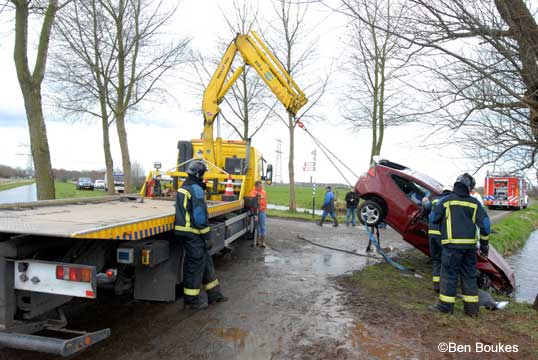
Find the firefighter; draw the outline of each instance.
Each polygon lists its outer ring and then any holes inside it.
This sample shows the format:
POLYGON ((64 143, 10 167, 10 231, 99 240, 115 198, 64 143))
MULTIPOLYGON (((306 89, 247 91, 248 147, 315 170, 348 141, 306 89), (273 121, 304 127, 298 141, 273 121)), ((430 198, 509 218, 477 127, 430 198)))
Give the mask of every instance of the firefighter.
POLYGON ((202 160, 193 160, 187 168, 188 177, 183 184, 177 191, 175 209, 175 235, 182 240, 185 251, 184 280, 184 300, 185 308, 200 310, 208 307, 207 303, 201 301, 200 294, 202 284, 208 296, 208 303, 221 302, 229 300, 222 293, 215 272, 213 261, 208 251, 210 247, 209 241, 210 227, 209 227, 207 206, 205 200, 205 193, 206 185, 203 181, 203 177, 208 168, 202 160))
POLYGON ((479 202, 474 198, 470 196, 470 191, 475 185, 475 179, 470 175, 466 173, 457 178, 452 193, 439 200, 433 207, 432 223, 440 224, 441 232, 441 242, 443 246, 442 257, 439 301, 434 310, 444 313, 453 313, 458 277, 461 279, 462 293, 465 314, 469 316, 477 316, 479 311, 478 294, 476 275, 477 256, 476 249, 477 241, 480 236, 480 251, 483 256, 488 256, 489 246, 488 236, 490 232, 490 222, 487 214, 479 202), (477 225, 480 230, 478 234, 476 230, 477 225))
MULTIPOLYGON (((429 215, 429 226, 428 230, 429 246, 432 263, 432 276, 433 288, 435 292, 439 293, 440 287, 440 278, 441 266, 442 250, 441 237, 440 224, 435 224, 432 220, 435 214, 432 210, 429 215)), ((438 202, 451 193, 452 189, 447 187, 445 187, 440 195, 439 195, 432 201, 430 203, 427 197, 423 202, 425 211, 431 210, 436 204, 438 202)))

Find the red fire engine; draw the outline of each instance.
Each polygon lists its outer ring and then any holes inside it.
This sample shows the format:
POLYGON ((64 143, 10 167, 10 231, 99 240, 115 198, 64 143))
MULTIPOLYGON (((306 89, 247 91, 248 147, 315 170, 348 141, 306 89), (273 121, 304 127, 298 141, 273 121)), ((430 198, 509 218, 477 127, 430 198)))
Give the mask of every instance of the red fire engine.
POLYGON ((488 172, 485 179, 484 194, 484 205, 491 209, 502 208, 518 210, 522 208, 526 208, 528 204, 527 185, 525 178, 521 176, 496 173, 490 173, 488 172))

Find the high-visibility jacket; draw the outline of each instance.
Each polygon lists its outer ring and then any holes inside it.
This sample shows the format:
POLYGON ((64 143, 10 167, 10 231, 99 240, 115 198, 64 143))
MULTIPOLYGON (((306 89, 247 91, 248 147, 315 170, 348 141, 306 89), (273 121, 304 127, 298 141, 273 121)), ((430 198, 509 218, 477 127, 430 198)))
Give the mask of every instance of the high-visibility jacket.
POLYGON ((177 190, 175 209, 175 231, 176 235, 182 235, 205 234, 210 231, 207 206, 205 200, 205 192, 201 185, 189 179, 187 179, 181 188, 177 190))
POLYGON ((437 203, 445 197, 449 195, 452 192, 445 190, 430 202, 424 205, 425 209, 426 210, 430 211, 428 218, 429 219, 428 228, 428 234, 430 237, 433 236, 437 238, 441 237, 441 223, 435 223, 433 220, 435 216, 434 208, 437 203))
POLYGON ((267 208, 267 195, 265 191, 263 189, 259 191, 254 188, 249 194, 250 197, 255 197, 259 196, 260 200, 259 207, 260 205, 260 210, 261 212, 265 212, 267 208))
POLYGON ((440 224, 441 239, 441 243, 446 246, 460 248, 475 248, 476 244, 479 239, 476 227, 480 229, 479 234, 481 240, 487 240, 490 232, 490 223, 488 215, 481 204, 474 198, 467 194, 455 191, 451 194, 439 200, 434 206, 432 212, 433 214, 431 219, 433 223, 440 224))

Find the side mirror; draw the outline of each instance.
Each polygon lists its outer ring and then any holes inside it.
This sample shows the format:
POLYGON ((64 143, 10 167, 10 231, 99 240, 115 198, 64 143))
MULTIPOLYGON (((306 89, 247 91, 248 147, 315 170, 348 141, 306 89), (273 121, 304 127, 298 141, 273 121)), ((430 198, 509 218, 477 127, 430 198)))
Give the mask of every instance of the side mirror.
POLYGON ((268 164, 267 167, 265 179, 264 179, 267 185, 271 185, 272 184, 273 170, 273 166, 270 164, 268 164))

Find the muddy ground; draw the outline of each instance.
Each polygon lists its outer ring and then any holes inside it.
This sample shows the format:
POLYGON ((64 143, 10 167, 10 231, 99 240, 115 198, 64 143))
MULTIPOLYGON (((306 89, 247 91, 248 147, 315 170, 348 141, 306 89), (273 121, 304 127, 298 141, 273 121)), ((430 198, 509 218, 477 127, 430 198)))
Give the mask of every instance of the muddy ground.
MULTIPOLYGON (((92 330, 108 327, 113 331, 110 338, 73 357, 78 360, 98 359, 102 360, 117 359, 130 360, 155 359, 310 359, 383 357, 362 332, 365 325, 356 321, 345 292, 340 287, 336 277, 351 273, 380 260, 372 257, 359 257, 318 247, 299 239, 298 235, 321 244, 364 253, 368 240, 363 227, 332 227, 328 224, 321 228, 310 222, 268 219, 268 250, 253 248, 245 241, 237 243, 232 253, 216 259, 217 273, 225 294, 230 298, 229 302, 210 306, 208 310, 198 312, 182 310, 182 300, 167 304, 136 301, 125 299, 104 299, 94 303, 73 306, 70 319, 72 328, 92 330)), ((382 245, 400 252, 410 248, 392 229, 382 230, 382 245)), ((56 359, 49 355, 4 349, 0 351, 0 359, 56 359)))

